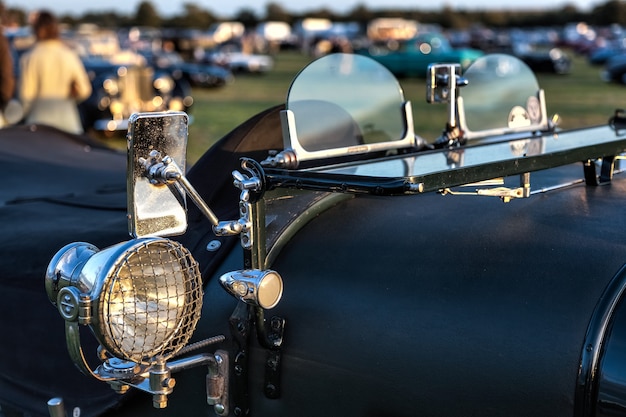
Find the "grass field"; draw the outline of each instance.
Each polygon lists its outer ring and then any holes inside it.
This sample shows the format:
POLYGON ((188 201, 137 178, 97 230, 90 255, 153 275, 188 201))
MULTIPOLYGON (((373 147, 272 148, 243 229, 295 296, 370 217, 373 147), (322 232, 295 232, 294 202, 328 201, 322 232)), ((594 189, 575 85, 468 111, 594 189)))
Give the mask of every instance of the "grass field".
MULTIPOLYGON (((311 61, 309 57, 293 52, 284 52, 275 57, 275 69, 269 73, 261 75, 237 75, 235 82, 221 89, 194 89, 194 105, 191 112, 195 119, 189 130, 188 160, 191 165, 217 140, 251 116, 266 108, 285 101, 290 83, 299 70, 311 61)), ((560 128, 567 129, 606 123, 616 108, 626 107, 626 86, 607 84, 600 79, 601 68, 590 66, 583 57, 572 56, 574 60, 572 73, 568 75, 539 74, 537 78, 541 87, 545 90, 549 115, 558 114, 561 120, 560 128)), ((406 98, 412 102, 416 133, 429 140, 436 138, 444 127, 446 118, 446 105, 430 105, 425 102, 425 81, 421 79, 404 79, 400 81, 406 98)))

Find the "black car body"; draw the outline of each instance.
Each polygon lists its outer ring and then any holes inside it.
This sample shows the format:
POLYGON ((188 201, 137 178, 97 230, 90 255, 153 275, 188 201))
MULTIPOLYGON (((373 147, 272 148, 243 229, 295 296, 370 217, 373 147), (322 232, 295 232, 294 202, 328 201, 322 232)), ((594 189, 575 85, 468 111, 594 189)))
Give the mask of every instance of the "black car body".
POLYGON ((456 64, 435 65, 429 71, 428 100, 449 103, 451 112, 440 141, 427 145, 414 135, 412 113, 394 77, 381 66, 360 55, 332 54, 312 63, 293 81, 286 103, 254 116, 223 138, 186 173, 184 162, 185 113, 133 115, 129 132, 129 176, 123 176, 127 156, 84 146, 84 139, 47 131, 0 131, 0 144, 20 140, 23 145, 0 154, 18 180, 13 188, 3 188, 0 218, 10 239, 3 240, 2 281, 3 334, 10 334, 0 358, 0 403, 3 409, 35 415, 45 415, 47 397, 54 413, 62 412, 61 396, 68 408, 80 407, 81 415, 280 415, 405 416, 410 415, 621 416, 626 408, 623 339, 626 335, 624 235, 626 184, 616 158, 626 151, 626 118, 618 111, 607 125, 559 132, 546 117, 544 95, 527 65, 503 55, 491 55, 477 61, 461 78, 456 64), (54 138, 58 155, 32 153, 32 145, 54 138), (183 190, 194 203, 179 217, 183 190), (184 233, 165 239, 166 233, 181 226, 184 233), (127 234, 127 220, 134 239, 117 245, 127 234), (83 371, 106 382, 83 376, 71 363, 83 371), (44 269, 46 292, 40 287, 44 269), (42 212, 58 220, 51 224, 42 212))

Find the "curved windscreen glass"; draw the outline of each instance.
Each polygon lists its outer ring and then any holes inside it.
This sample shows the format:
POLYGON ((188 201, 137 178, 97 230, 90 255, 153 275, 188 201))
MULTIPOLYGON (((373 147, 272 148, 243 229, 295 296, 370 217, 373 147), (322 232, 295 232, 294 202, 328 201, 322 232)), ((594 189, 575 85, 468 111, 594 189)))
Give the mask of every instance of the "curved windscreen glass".
POLYGON ((287 99, 287 110, 292 111, 295 121, 295 130, 299 146, 307 152, 312 152, 380 143, 398 141, 405 138, 407 128, 403 92, 396 78, 385 68, 376 62, 364 56, 348 54, 331 54, 316 60, 300 72, 290 87, 287 99))
POLYGON ((467 128, 472 131, 481 131, 504 128, 520 128, 540 124, 542 120, 541 104, 538 95, 540 89, 536 78, 531 69, 524 63, 518 59, 511 56, 500 54, 492 54, 476 60, 463 75, 468 81, 468 85, 459 90, 463 101, 463 109, 467 128))

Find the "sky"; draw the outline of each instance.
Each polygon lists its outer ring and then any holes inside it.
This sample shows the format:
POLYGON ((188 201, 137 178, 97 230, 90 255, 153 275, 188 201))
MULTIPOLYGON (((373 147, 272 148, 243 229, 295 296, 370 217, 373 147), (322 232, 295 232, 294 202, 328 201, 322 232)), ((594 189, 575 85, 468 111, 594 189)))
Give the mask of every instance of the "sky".
MULTIPOLYGON (((597 4, 604 4, 606 0, 456 0, 448 0, 432 2, 424 2, 417 0, 298 0, 294 2, 283 0, 229 0, 225 1, 209 0, 150 0, 161 16, 166 17, 183 13, 183 3, 191 3, 209 11, 219 17, 228 17, 234 15, 243 8, 252 9, 260 16, 264 15, 265 7, 270 2, 282 4, 285 9, 293 13, 298 13, 325 7, 337 13, 345 13, 362 3, 370 9, 398 8, 417 9, 425 10, 432 9, 437 10, 447 5, 453 8, 461 8, 466 10, 481 9, 539 9, 548 7, 552 9, 571 4, 584 11, 588 11, 597 4)), ((4 0, 5 6, 20 8, 29 11, 46 8, 60 15, 68 14, 78 16, 88 12, 114 11, 121 14, 130 15, 134 14, 142 0, 56 0, 52 2, 48 0, 4 0)))

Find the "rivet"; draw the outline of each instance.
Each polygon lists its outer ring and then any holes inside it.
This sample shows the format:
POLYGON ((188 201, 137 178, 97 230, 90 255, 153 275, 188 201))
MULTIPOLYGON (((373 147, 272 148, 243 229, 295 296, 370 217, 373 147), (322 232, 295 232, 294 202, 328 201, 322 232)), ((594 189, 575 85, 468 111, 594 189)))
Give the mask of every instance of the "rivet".
POLYGON ((266 395, 270 397, 272 397, 276 395, 276 387, 272 384, 267 384, 265 388, 266 395))

